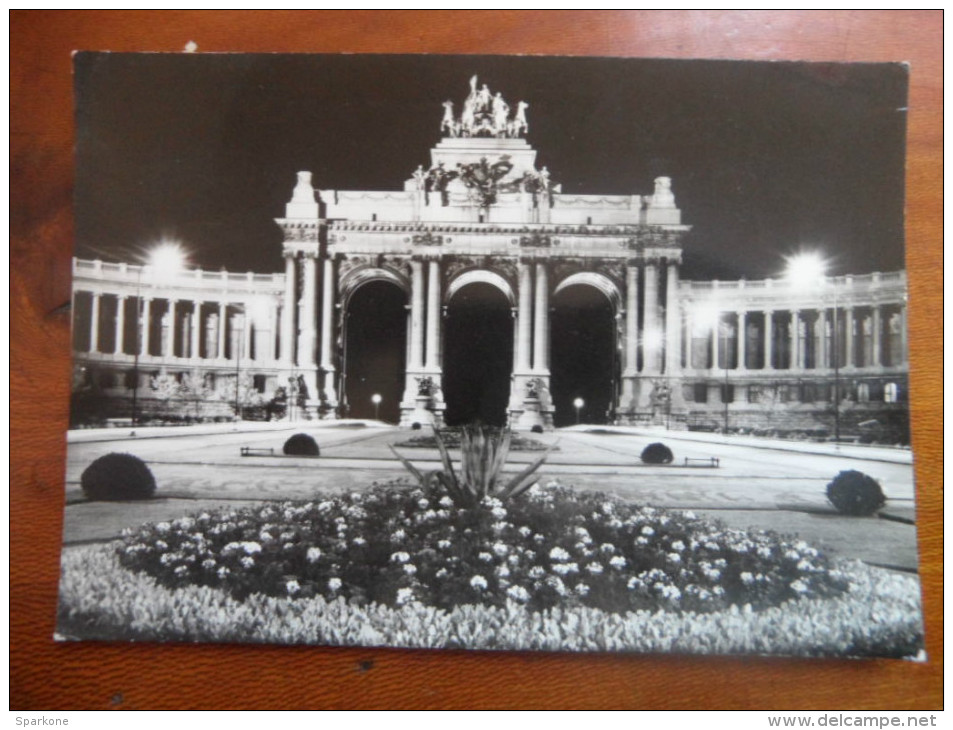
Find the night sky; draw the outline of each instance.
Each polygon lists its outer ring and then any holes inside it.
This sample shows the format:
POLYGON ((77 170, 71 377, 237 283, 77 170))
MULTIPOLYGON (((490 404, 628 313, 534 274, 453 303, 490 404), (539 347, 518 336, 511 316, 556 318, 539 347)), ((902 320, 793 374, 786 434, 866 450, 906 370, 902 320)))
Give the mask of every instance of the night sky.
POLYGON ((901 65, 666 61, 540 57, 79 54, 75 62, 77 99, 76 256, 135 263, 143 250, 164 237, 180 240, 192 253, 192 263, 208 269, 282 271, 281 232, 272 219, 282 216, 298 170, 311 170, 318 188, 399 190, 418 164, 429 165, 429 151, 440 139, 441 102, 451 99, 458 114, 472 74, 511 103, 528 101, 529 142, 538 152, 538 162, 567 193, 650 194, 656 175, 670 175, 684 222, 695 226, 685 244, 683 278, 760 278, 781 273, 784 255, 815 248, 831 259, 833 274, 903 269, 903 185, 907 71, 901 65))

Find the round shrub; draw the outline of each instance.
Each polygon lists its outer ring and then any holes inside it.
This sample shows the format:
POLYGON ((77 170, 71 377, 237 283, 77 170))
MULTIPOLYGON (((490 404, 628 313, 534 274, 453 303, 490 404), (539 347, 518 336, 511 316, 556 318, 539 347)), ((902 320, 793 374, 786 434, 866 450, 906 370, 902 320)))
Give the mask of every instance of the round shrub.
POLYGON ((419 422, 414 422, 412 425, 412 430, 421 430, 423 425, 419 422))
POLYGON ((142 460, 130 454, 120 453, 109 453, 95 460, 85 469, 81 476, 81 486, 86 497, 91 500, 114 501, 149 499, 153 497, 156 490, 156 484, 153 474, 142 460))
POLYGON ((531 431, 533 433, 543 433, 544 430, 542 425, 538 424, 536 424, 532 426, 531 431))
POLYGON ((647 445, 643 450, 640 457, 643 463, 650 464, 668 464, 672 462, 674 458, 673 452, 667 446, 660 442, 647 445))
POLYGON ((320 451, 317 443, 309 434, 299 433, 290 437, 285 443, 283 447, 283 454, 291 456, 320 456, 320 451))
POLYGON ((886 498, 878 482, 870 476, 855 470, 847 470, 839 473, 827 486, 827 496, 832 505, 843 514, 857 516, 868 516, 874 514, 886 504, 886 498))

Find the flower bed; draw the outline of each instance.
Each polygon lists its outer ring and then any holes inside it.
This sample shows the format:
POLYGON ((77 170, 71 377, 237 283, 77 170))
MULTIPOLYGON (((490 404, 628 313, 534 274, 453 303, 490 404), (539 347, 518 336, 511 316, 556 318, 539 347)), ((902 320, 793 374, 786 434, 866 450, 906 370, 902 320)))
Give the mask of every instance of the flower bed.
POLYGON ((715 654, 748 653, 811 656, 923 656, 917 579, 855 564, 843 566, 851 586, 846 593, 829 599, 798 599, 761 611, 736 606, 709 614, 640 611, 616 614, 579 606, 535 612, 510 600, 503 606, 464 605, 445 611, 415 603, 393 608, 378 604, 358 606, 341 598, 301 600, 255 594, 240 602, 216 587, 189 585, 173 589, 159 584, 153 577, 123 569, 113 546, 69 548, 63 556, 57 638, 77 639, 209 642, 249 642, 368 646, 569 651, 617 651, 715 654))
POLYGON ((632 610, 713 612, 735 605, 762 609, 801 596, 826 597, 846 592, 848 580, 822 555, 803 542, 787 542, 773 534, 725 530, 688 512, 672 512, 622 503, 600 493, 579 493, 555 485, 505 503, 489 497, 472 509, 456 508, 448 497, 396 484, 315 502, 269 504, 261 508, 212 512, 128 530, 118 555, 123 567, 152 575, 171 588, 194 584, 220 587, 239 600, 253 594, 311 599, 314 595, 395 606, 417 602, 443 609, 471 603, 503 607, 509 599, 533 609, 585 606, 618 613, 632 610))

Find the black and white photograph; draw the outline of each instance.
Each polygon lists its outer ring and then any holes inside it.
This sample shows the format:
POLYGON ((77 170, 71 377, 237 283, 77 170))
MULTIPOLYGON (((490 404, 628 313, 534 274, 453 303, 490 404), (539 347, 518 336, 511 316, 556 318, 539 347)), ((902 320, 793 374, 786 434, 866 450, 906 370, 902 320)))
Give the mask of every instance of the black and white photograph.
POLYGON ((902 64, 760 62, 521 56, 86 53, 75 55, 75 241, 72 265, 72 378, 56 640, 67 641, 207 642, 486 650, 760 655, 925 660, 909 401, 908 296, 904 244, 904 179, 908 68, 902 64))

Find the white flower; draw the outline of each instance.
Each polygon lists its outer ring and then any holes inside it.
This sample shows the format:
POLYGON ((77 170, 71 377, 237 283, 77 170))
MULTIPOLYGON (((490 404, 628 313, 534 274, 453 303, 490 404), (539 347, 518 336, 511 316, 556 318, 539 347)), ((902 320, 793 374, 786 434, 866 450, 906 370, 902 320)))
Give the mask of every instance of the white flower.
POLYGON ((528 527, 524 525, 519 528, 518 531, 521 536, 526 537, 532 534, 532 530, 528 527))
POLYGON ((556 564, 552 566, 552 570, 557 573, 561 575, 566 575, 570 573, 578 572, 578 564, 574 563, 564 563, 556 564))
POLYGON ((414 597, 413 588, 401 588, 397 590, 396 601, 397 605, 404 605, 413 600, 414 597))
POLYGON ((429 501, 425 498, 421 498, 417 503, 418 508, 422 510, 426 510, 430 505, 429 501))
POLYGON ((808 584, 803 581, 799 579, 790 584, 791 589, 798 593, 806 593, 810 590, 808 584))
POLYGON ((188 572, 188 567, 180 565, 174 569, 174 575, 181 577, 185 576, 188 572))
POLYGON ((668 560, 676 564, 681 563, 681 556, 677 553, 668 553, 667 556, 668 560))
POLYGON ((507 589, 506 594, 512 599, 520 603, 524 603, 530 600, 530 595, 526 589, 521 586, 515 585, 507 589))
POLYGON ((590 590, 586 584, 580 583, 575 586, 575 591, 578 595, 583 596, 587 595, 590 590))
POLYGON ((598 550, 606 554, 613 554, 616 549, 614 545, 610 543, 603 543, 598 550))
POLYGON ((550 559, 554 561, 566 561, 570 559, 570 554, 565 550, 557 546, 557 547, 552 548, 549 554, 550 559))
POLYGON ((590 535, 587 529, 583 527, 576 527, 574 531, 576 538, 580 541, 585 544, 589 544, 592 540, 590 535))
POLYGON ((168 549, 168 545, 165 541, 161 540, 157 540, 155 543, 155 547, 160 550, 164 550, 168 549))
POLYGON ((211 570, 216 567, 216 563, 214 559, 208 558, 202 561, 202 567, 207 570, 211 570))
POLYGON ((475 575, 471 578, 470 583, 471 587, 477 590, 482 590, 486 589, 488 585, 486 580, 483 576, 479 575, 475 575))
POLYGON ((754 582, 754 577, 751 572, 741 572, 740 577, 743 583, 750 584, 754 582))
POLYGON ((762 546, 757 549, 757 553, 759 557, 766 558, 764 559, 770 558, 771 554, 770 548, 762 546))
POLYGON ((286 582, 286 590, 289 595, 294 595, 300 591, 300 586, 297 580, 291 579, 286 582))
POLYGON ((437 546, 442 549, 449 549, 452 544, 449 540, 444 539, 437 541, 437 546))
POLYGON ((367 542, 364 538, 360 537, 357 537, 352 540, 352 544, 356 546, 363 546, 367 544, 367 542))
POLYGON ((507 512, 504 508, 500 507, 496 507, 491 510, 491 514, 498 520, 503 520, 507 516, 507 512))
POLYGON ((403 569, 406 574, 411 575, 416 574, 417 570, 416 566, 411 563, 407 563, 403 565, 403 569))
POLYGON ((509 568, 503 565, 497 567, 495 572, 499 577, 506 578, 510 576, 510 572, 509 568))
POLYGON ((626 559, 621 556, 613 556, 609 562, 610 566, 616 569, 621 569, 625 567, 626 563, 626 559))
POLYGON ((586 566, 586 570, 591 574, 596 575, 602 574, 604 570, 603 566, 600 564, 595 562, 591 562, 586 566))
POLYGON ((449 573, 446 568, 441 568, 435 573, 435 577, 439 579, 443 579, 449 575, 449 573))
POLYGON ((644 585, 643 581, 636 577, 632 577, 627 581, 627 586, 630 590, 634 590, 643 587, 644 585))
POLYGON ((155 525, 156 531, 160 533, 166 533, 170 531, 170 524, 167 522, 160 522, 155 525))
POLYGON ((249 569, 254 566, 254 559, 250 557, 243 557, 240 562, 244 568, 249 569))
POLYGON ((560 578, 556 576, 549 576, 546 580, 546 584, 553 588, 558 594, 563 596, 568 593, 566 586, 560 578))
POLYGON ((340 578, 336 577, 333 577, 328 580, 327 585, 328 589, 333 592, 337 591, 341 588, 342 582, 340 578))
POLYGON ((673 542, 671 547, 674 551, 679 552, 684 551, 686 545, 680 540, 673 542))
POLYGON ((696 515, 694 512, 690 511, 685 511, 683 514, 684 517, 690 520, 694 520, 696 519, 696 515))
POLYGON ((493 557, 491 553, 485 552, 480 552, 477 557, 480 560, 484 562, 493 562, 493 557))
POLYGON ((402 529, 397 529, 391 536, 391 542, 399 542, 403 541, 406 537, 406 532, 402 529))
POLYGON ((653 528, 647 525, 641 529, 641 534, 647 536, 651 536, 655 534, 655 532, 653 528))
POLYGON ((508 546, 501 542, 497 542, 491 547, 494 553, 499 556, 505 556, 508 552, 508 546))
POLYGON ((448 496, 443 496, 439 501, 439 505, 446 509, 452 508, 454 504, 452 499, 448 496))
POLYGON ((407 552, 399 551, 392 554, 390 558, 391 562, 403 563, 407 563, 409 561, 410 557, 407 552))
POLYGON ((262 550, 260 543, 247 541, 241 544, 243 550, 247 555, 251 555, 262 552, 262 550))
POLYGON ((649 541, 646 537, 639 536, 635 541, 635 544, 640 545, 647 545, 649 541))
POLYGON ((535 579, 539 579, 545 576, 545 571, 542 567, 538 566, 534 566, 528 571, 529 576, 535 579))
POLYGON ((319 547, 309 547, 306 554, 306 559, 308 563, 313 563, 317 562, 320 558, 322 553, 319 547))

